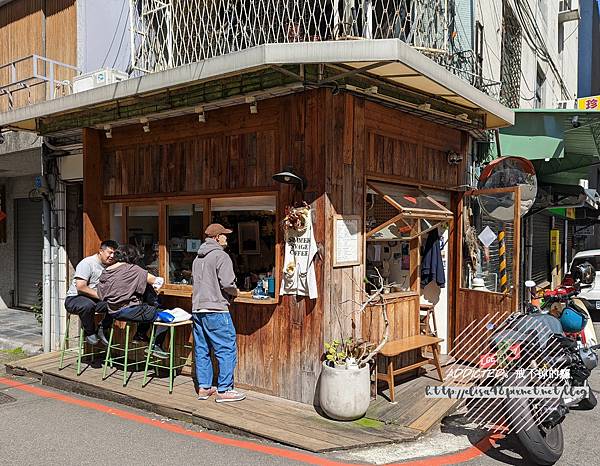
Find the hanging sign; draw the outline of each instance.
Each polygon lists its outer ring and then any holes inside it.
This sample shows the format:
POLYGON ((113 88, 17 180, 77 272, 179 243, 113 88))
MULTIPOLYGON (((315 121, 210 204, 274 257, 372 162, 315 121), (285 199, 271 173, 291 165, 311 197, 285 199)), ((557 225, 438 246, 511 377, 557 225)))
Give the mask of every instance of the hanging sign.
POLYGON ((309 296, 310 299, 316 299, 318 295, 315 269, 314 268, 314 262, 317 252, 317 245, 314 238, 312 224, 312 217, 310 208, 301 208, 296 210, 302 215, 303 219, 301 229, 297 229, 290 227, 286 228, 285 233, 285 245, 284 266, 280 292, 282 294, 302 296, 309 296))
POLYGON ((334 253, 333 258, 333 267, 338 267, 360 265, 361 261, 360 251, 361 239, 361 231, 360 227, 361 217, 357 215, 335 215, 333 219, 333 237, 334 241, 333 248, 334 253))

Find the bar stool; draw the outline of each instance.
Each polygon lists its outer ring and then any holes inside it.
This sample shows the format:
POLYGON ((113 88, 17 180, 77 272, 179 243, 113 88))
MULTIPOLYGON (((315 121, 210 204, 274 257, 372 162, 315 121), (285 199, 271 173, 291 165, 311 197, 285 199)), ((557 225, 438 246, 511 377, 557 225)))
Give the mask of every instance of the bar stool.
MULTIPOLYGON (((175 332, 178 327, 192 324, 192 320, 186 320, 180 322, 168 323, 156 321, 153 324, 150 338, 149 347, 147 354, 143 380, 142 384, 142 388, 147 385, 147 375, 149 367, 153 367, 156 377, 158 368, 168 369, 169 373, 169 394, 173 393, 173 384, 174 374, 176 370, 185 366, 186 363, 174 365, 175 336, 175 332), (156 327, 167 327, 169 332, 169 365, 167 366, 160 364, 158 358, 151 360, 152 349, 155 341, 156 327)), ((183 347, 186 348, 191 349, 193 346, 184 344, 183 347)), ((187 361, 187 357, 178 356, 178 359, 183 359, 187 361)))
POLYGON ((420 333, 426 335, 437 336, 437 327, 435 318, 434 305, 422 303, 420 306, 420 333), (431 324, 433 324, 433 329, 432 331, 431 324))
MULTIPOLYGON (((92 352, 88 353, 84 352, 85 344, 84 330, 83 327, 80 328, 78 337, 69 338, 71 314, 67 312, 65 332, 61 344, 61 352, 58 369, 61 370, 64 368, 64 357, 66 353, 77 353, 77 368, 76 375, 80 376, 82 372, 81 369, 81 362, 84 357, 89 356, 93 356, 105 353, 105 351, 100 351, 98 352, 94 351, 94 347, 92 347, 92 352), (77 341, 77 348, 68 348, 67 346, 70 341, 77 341)), ((99 315, 97 312, 95 315, 99 315)))
POLYGON ((129 366, 134 365, 138 365, 143 362, 143 360, 130 363, 129 358, 129 354, 145 350, 149 346, 137 346, 131 349, 129 339, 131 326, 138 323, 129 321, 115 320, 111 329, 106 352, 106 356, 103 368, 102 381, 107 379, 106 373, 109 366, 112 368, 115 364, 121 366, 123 370, 123 386, 126 386, 129 366), (125 330, 125 339, 124 344, 117 343, 113 343, 114 331, 115 326, 125 330), (120 356, 113 356, 113 351, 118 351, 123 354, 120 356))

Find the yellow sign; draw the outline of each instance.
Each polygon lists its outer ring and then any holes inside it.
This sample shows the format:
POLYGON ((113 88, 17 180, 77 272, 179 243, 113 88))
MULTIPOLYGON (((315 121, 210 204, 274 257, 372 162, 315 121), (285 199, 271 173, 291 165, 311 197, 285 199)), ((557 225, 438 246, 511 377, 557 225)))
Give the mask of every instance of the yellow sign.
POLYGON ((591 96, 577 99, 577 108, 580 110, 600 110, 600 95, 598 96, 591 96))
POLYGON ((551 264, 553 268, 560 264, 561 260, 561 255, 560 250, 561 252, 560 241, 560 231, 557 229, 551 229, 550 232, 550 246, 551 264))

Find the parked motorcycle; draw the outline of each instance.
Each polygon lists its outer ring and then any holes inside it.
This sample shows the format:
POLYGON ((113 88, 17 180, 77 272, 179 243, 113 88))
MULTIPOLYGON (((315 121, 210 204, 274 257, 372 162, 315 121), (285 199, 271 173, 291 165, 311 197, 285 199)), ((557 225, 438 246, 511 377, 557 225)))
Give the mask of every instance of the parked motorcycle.
MULTIPOLYGON (((491 336, 491 353, 481 358, 487 362, 485 366, 502 369, 505 374, 502 378, 496 375, 479 382, 478 386, 538 390, 542 392, 549 387, 558 387, 562 390, 552 397, 535 396, 502 398, 499 402, 509 430, 516 435, 529 457, 535 464, 552 465, 561 457, 564 447, 563 433, 561 424, 570 408, 576 406, 583 409, 591 409, 598 403, 591 389, 586 392, 587 380, 599 361, 595 352, 600 346, 582 342, 582 336, 590 317, 576 304, 577 286, 570 290, 546 294, 541 308, 528 303, 523 311, 511 315, 491 336), (546 377, 548 372, 557 376, 546 377)), ((579 283, 585 284, 590 275, 589 270, 585 267, 575 272, 579 283)), ((480 404, 490 403, 486 400, 480 400, 480 404)))

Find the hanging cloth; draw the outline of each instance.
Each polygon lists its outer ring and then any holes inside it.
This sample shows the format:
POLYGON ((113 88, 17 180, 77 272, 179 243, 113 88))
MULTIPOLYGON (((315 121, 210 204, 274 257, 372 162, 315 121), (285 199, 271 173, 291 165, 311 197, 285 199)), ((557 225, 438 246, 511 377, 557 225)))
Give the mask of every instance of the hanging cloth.
POLYGON ((299 231, 288 228, 285 233, 285 250, 284 267, 280 289, 282 294, 288 294, 300 296, 309 296, 310 299, 316 299, 318 295, 315 269, 314 268, 314 262, 317 252, 317 245, 314 238, 312 226, 312 212, 308 208, 304 231, 299 231))
POLYGON ((444 288, 446 283, 444 267, 443 261, 441 253, 439 233, 437 228, 434 228, 428 235, 423 252, 421 266, 421 286, 424 287, 431 282, 435 281, 440 288, 444 288))

